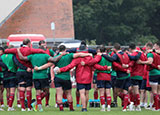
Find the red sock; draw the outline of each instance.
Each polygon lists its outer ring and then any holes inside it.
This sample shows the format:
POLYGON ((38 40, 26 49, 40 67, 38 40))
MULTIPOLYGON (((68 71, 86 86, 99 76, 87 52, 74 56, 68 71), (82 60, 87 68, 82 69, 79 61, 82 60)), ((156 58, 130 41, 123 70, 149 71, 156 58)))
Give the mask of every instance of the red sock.
POLYGON ((63 111, 63 104, 62 103, 58 103, 58 104, 60 111, 63 111))
POLYGON ((100 100, 102 106, 103 105, 105 104, 105 96, 100 96, 100 100))
POLYGON ((153 94, 154 96, 155 109, 158 110, 159 108, 159 96, 157 94, 153 94))
POLYGON ((107 105, 111 105, 111 96, 108 96, 107 99, 107 105))
POLYGON ((55 99, 57 104, 57 94, 55 94, 55 99))
POLYGON ((37 105, 42 104, 41 99, 41 95, 36 95, 37 103, 37 105))
POLYGON ((17 104, 20 104, 20 100, 17 100, 17 104))
POLYGON ((76 92, 76 103, 79 104, 80 98, 79 92, 77 90, 76 92))
POLYGON ((98 99, 98 91, 94 91, 94 99, 98 99))
POLYGON ((67 99, 67 97, 65 93, 63 93, 63 99, 67 99))
POLYGON ((73 102, 69 102, 68 101, 70 110, 74 110, 73 107, 73 102))
POLYGON ((44 93, 43 91, 41 94, 41 100, 43 100, 43 99, 46 95, 45 91, 44 93))
POLYGON ((159 95, 159 110, 160 108, 160 93, 159 95))
POLYGON ((9 103, 9 107, 12 107, 14 99, 14 95, 16 94, 12 93, 10 94, 9 103))
POLYGON ((21 108, 25 109, 25 103, 24 105, 25 95, 25 91, 19 91, 20 100, 21 104, 21 108))
POLYGON ((134 99, 134 95, 131 91, 129 94, 130 98, 130 101, 133 102, 134 102, 135 98, 134 99))
POLYGON ((129 97, 127 93, 124 97, 124 105, 123 109, 126 109, 128 104, 128 101, 129 97))
POLYGON ((27 91, 27 96, 28 108, 32 109, 30 108, 33 108, 31 106, 32 96, 32 92, 31 91, 27 91))
POLYGON ((7 105, 9 105, 9 100, 10 96, 7 96, 7 105))
POLYGON ((136 105, 139 105, 140 103, 140 95, 138 94, 136 94, 136 105))
POLYGON ((46 105, 50 105, 49 104, 50 93, 48 93, 45 98, 46 100, 46 105))
POLYGON ((4 104, 3 97, 0 101, 0 104, 3 105, 4 104))
POLYGON ((122 106, 124 105, 124 98, 125 94, 120 92, 118 96, 121 98, 122 106))

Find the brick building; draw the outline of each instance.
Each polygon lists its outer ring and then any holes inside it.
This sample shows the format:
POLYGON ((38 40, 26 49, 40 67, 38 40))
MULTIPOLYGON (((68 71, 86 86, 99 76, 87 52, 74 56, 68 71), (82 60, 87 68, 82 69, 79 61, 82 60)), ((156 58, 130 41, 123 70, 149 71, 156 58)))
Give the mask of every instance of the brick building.
POLYGON ((11 34, 42 34, 47 38, 49 39, 54 38, 59 39, 63 38, 68 39, 74 39, 74 30, 73 17, 72 0, 21 0, 22 2, 11 12, 10 13, 4 20, 0 22, 0 38, 6 38, 11 34), (54 37, 53 32, 51 29, 51 22, 54 22, 55 24, 55 35, 54 37))

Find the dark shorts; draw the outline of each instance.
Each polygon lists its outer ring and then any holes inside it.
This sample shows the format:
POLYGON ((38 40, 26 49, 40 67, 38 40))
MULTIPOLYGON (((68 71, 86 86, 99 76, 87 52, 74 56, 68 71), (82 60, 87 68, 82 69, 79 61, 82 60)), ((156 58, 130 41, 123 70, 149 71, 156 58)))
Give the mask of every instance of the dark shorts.
POLYGON ((32 86, 32 72, 20 71, 18 71, 16 75, 18 80, 18 83, 22 82, 26 82, 22 85, 24 86, 19 85, 21 86, 19 87, 28 87, 32 86))
POLYGON ((4 80, 3 83, 3 87, 6 88, 13 88, 17 87, 18 83, 17 84, 17 79, 15 78, 11 78, 13 79, 4 80))
POLYGON ((51 73, 48 73, 48 79, 49 85, 52 81, 51 80, 51 73))
POLYGON ((111 81, 101 80, 97 80, 97 88, 101 88, 110 89, 111 87, 111 81))
POLYGON ((77 83, 77 89, 80 90, 85 89, 86 90, 90 90, 91 88, 91 84, 81 84, 77 83))
POLYGON ((40 90, 44 88, 49 88, 49 85, 48 78, 44 79, 35 79, 33 80, 35 89, 38 90, 40 90))
POLYGON ((97 84, 97 76, 95 75, 93 75, 93 84, 97 84))
POLYGON ((140 90, 146 90, 151 91, 151 87, 145 87, 147 86, 146 83, 147 85, 147 80, 142 80, 142 81, 141 85, 140 90))
POLYGON ((111 82, 112 88, 114 88, 116 80, 116 76, 111 76, 111 82))
POLYGON ((3 85, 3 78, 0 77, 0 85, 3 85))
POLYGON ((62 87, 63 90, 70 90, 72 88, 72 84, 70 80, 65 80, 55 77, 54 80, 55 88, 62 87))
POLYGON ((160 86, 160 75, 157 75, 153 76, 149 76, 149 80, 150 84, 152 83, 159 84, 160 86))
POLYGON ((142 80, 131 79, 131 85, 133 86, 137 86, 138 85, 140 89, 142 81, 142 80))
POLYGON ((115 87, 118 88, 123 89, 128 91, 128 89, 131 85, 130 80, 130 78, 126 78, 128 79, 116 79, 115 87))

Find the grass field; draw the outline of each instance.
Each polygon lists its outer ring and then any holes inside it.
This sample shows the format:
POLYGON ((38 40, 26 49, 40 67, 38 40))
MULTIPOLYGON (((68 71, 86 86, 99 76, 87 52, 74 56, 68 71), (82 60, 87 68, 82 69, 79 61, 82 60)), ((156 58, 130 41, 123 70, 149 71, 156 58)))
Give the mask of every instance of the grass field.
MULTIPOLYGON (((44 99, 42 103, 43 103, 43 107, 44 111, 42 112, 26 112, 28 111, 24 112, 21 112, 19 107, 18 109, 16 106, 16 98, 14 104, 14 108, 17 110, 15 111, 8 112, 7 109, 7 107, 3 108, 6 110, 4 111, 0 111, 0 115, 12 115, 10 114, 17 115, 31 115, 29 114, 36 115, 54 115, 52 114, 57 115, 76 115, 80 114, 89 115, 98 115, 98 114, 102 115, 106 114, 111 115, 129 115, 127 114, 132 115, 160 115, 160 112, 155 112, 148 110, 142 109, 142 111, 140 112, 135 112, 137 111, 131 112, 122 112, 122 107, 120 107, 120 101, 118 98, 119 106, 118 108, 111 108, 111 111, 109 112, 102 112, 101 113, 100 108, 89 108, 88 106, 88 112, 84 112, 84 113, 81 112, 81 108, 76 108, 76 102, 75 93, 75 89, 72 90, 74 105, 75 112, 74 110, 74 112, 70 112, 68 108, 64 108, 64 111, 62 112, 59 111, 59 109, 54 107, 55 103, 55 89, 53 88, 51 89, 50 90, 50 107, 46 108, 44 105, 45 104, 44 99)), ((90 99, 93 99, 93 88, 90 92, 90 99)), ((33 98, 35 98, 35 91, 33 88, 32 95, 33 93, 33 98)), ((6 100, 4 95, 4 100, 6 104, 6 100)))

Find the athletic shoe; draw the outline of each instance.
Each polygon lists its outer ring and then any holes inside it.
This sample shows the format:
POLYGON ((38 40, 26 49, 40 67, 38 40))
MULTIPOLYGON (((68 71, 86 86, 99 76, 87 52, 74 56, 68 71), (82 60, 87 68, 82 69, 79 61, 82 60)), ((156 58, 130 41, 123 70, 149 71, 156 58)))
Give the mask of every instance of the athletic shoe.
POLYGON ((106 104, 102 105, 102 107, 101 111, 105 111, 105 105, 106 104))
POLYGON ((25 111, 27 110, 22 108, 21 111, 25 111))
POLYGON ((125 112, 128 110, 126 109, 121 110, 124 112, 125 112))
POLYGON ((159 111, 159 109, 156 110, 155 108, 152 108, 152 111, 159 111))
POLYGON ((3 104, 0 106, 3 108, 6 106, 3 104))
POLYGON ((0 108, 0 111, 4 111, 4 109, 0 108))
POLYGON ((32 103, 31 105, 34 111, 37 111, 37 107, 36 107, 35 103, 32 103))
POLYGON ((49 107, 49 104, 46 104, 45 107, 49 107))
POLYGON ((134 105, 134 103, 132 101, 129 106, 128 105, 129 111, 134 111, 133 107, 134 105))
POLYGON ((16 107, 21 108, 21 105, 19 104, 16 105, 18 106, 16 107))
POLYGON ((33 109, 28 108, 28 111, 33 111, 33 109))
POLYGON ((58 108, 58 104, 56 102, 55 107, 56 108, 58 108))
POLYGON ((141 109, 140 105, 138 105, 135 110, 137 111, 141 111, 141 109))
POLYGON ((8 107, 8 110, 6 111, 14 111, 16 110, 12 107, 8 107))
POLYGON ((87 112, 87 109, 86 108, 82 108, 82 112, 87 112))
POLYGON ((111 111, 111 106, 109 104, 107 107, 107 111, 111 111))
POLYGON ((43 112, 43 109, 42 108, 38 111, 43 112))
POLYGON ((81 107, 78 103, 76 106, 77 107, 81 107))
POLYGON ((74 109, 70 109, 70 111, 76 111, 74 109))

